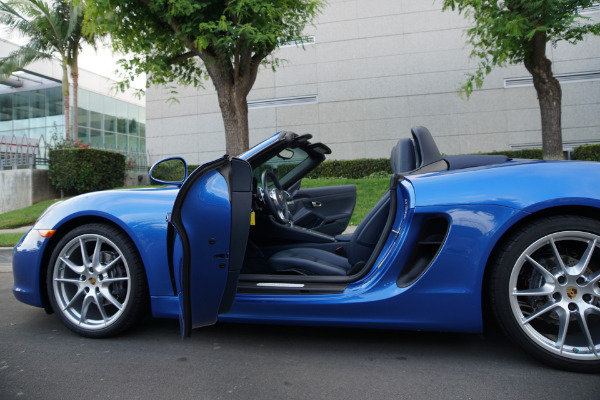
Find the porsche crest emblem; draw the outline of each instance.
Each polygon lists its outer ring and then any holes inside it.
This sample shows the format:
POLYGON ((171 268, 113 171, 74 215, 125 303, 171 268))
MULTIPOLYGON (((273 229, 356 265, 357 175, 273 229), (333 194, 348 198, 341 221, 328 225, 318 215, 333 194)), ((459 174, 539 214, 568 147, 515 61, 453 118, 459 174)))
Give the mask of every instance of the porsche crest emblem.
POLYGON ((96 279, 92 277, 90 278, 89 279, 90 284, 95 285, 96 281, 96 279))
POLYGON ((572 300, 576 297, 578 292, 576 287, 567 287, 567 288, 566 292, 568 297, 572 300))

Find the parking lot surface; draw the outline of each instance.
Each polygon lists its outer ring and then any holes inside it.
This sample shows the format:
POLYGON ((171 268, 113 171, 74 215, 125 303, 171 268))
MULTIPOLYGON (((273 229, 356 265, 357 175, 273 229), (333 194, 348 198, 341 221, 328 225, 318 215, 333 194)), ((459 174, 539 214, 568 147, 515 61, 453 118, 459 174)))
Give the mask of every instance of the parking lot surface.
POLYGON ((16 301, 11 293, 12 273, 9 264, 0 264, 0 399, 174 399, 185 398, 208 399, 505 399, 597 399, 600 392, 600 377, 554 370, 538 363, 496 333, 486 334, 436 333, 222 324, 193 331, 190 339, 180 340, 178 321, 149 319, 132 331, 113 339, 88 339, 77 336, 61 325, 56 317, 16 301))

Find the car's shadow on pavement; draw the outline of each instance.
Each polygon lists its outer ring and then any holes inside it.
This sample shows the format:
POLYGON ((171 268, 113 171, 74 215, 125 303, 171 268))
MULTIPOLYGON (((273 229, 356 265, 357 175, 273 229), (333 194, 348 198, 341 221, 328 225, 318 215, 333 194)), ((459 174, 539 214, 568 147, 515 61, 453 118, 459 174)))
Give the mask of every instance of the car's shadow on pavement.
POLYGON ((288 352, 292 349, 308 353, 326 353, 333 358, 338 353, 351 353, 355 356, 373 361, 379 358, 408 361, 412 358, 438 360, 447 358, 457 360, 463 363, 485 363, 490 364, 506 362, 526 364, 543 369, 547 368, 522 352, 505 337, 496 325, 487 326, 485 333, 414 332, 410 331, 279 325, 221 323, 211 326, 193 330, 191 336, 180 340, 179 321, 173 320, 148 318, 131 331, 123 336, 124 341, 155 338, 167 341, 179 341, 183 344, 203 343, 207 342, 222 347, 228 344, 243 345, 247 349, 255 348, 259 349, 268 347, 275 351, 288 352))

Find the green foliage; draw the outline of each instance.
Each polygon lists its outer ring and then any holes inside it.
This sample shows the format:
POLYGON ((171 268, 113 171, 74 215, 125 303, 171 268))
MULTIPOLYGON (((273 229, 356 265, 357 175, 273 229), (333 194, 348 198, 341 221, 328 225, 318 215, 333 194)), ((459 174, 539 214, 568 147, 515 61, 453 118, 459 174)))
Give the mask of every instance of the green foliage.
MULTIPOLYGON (((289 41, 303 42, 306 38, 303 33, 305 26, 310 23, 322 5, 322 0, 178 0, 166 1, 162 0, 128 1, 97 0, 89 3, 87 30, 91 32, 111 33, 114 49, 133 56, 120 61, 124 74, 119 86, 124 89, 141 73, 147 73, 147 87, 153 84, 168 85, 174 82, 184 86, 190 85, 199 86, 208 78, 206 68, 214 67, 219 70, 227 70, 241 77, 258 62, 274 64, 276 59, 266 59, 280 44, 289 41), (194 57, 200 57, 203 63, 199 63, 194 57)), ((215 76, 211 76, 216 87, 226 82, 214 81, 215 76)))
POLYGON ((473 47, 471 56, 481 60, 476 72, 470 75, 462 90, 468 95, 476 88, 481 87, 485 76, 491 72, 492 67, 521 63, 531 56, 533 38, 538 34, 544 34, 545 40, 554 43, 563 40, 573 44, 582 40, 586 34, 600 34, 600 24, 588 23, 589 19, 578 14, 579 9, 593 5, 593 0, 505 0, 443 0, 444 10, 457 10, 472 20, 474 25, 467 33, 469 42, 473 47))
POLYGON ((477 154, 498 155, 505 155, 510 158, 517 159, 542 159, 543 157, 542 153, 542 149, 524 149, 520 150, 508 150, 479 153, 477 154))
POLYGON ((51 4, 41 0, 15 0, 11 1, 0 1, 0 23, 5 26, 11 31, 15 31, 29 39, 26 44, 0 60, 0 79, 6 79, 13 72, 41 59, 50 59, 57 52, 61 59, 69 57, 70 46, 69 40, 77 28, 76 20, 77 16, 77 9, 72 10, 76 18, 72 21, 69 17, 71 10, 67 3, 62 1, 51 4))
POLYGON ((580 146, 574 149, 573 154, 573 158, 577 160, 588 161, 600 161, 600 144, 594 144, 588 145, 580 146))
POLYGON ((392 172, 391 170, 390 159, 358 159, 354 160, 336 160, 326 161, 321 164, 307 176, 310 178, 323 178, 327 177, 356 179, 366 177, 373 175, 383 174, 389 176, 392 172))
POLYGON ((78 194, 93 191, 109 189, 123 185, 125 170, 125 156, 121 154, 102 150, 81 148, 67 148, 63 149, 54 149, 49 152, 49 163, 50 181, 57 189, 69 194, 78 194))

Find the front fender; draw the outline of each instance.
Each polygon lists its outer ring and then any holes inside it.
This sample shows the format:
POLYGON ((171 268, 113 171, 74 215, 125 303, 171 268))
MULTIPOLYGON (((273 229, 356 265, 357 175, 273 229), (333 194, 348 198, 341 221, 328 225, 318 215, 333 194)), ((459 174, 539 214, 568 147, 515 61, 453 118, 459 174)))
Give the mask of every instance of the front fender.
POLYGON ((18 300, 32 305, 43 306, 42 287, 46 267, 43 262, 49 259, 52 246, 64 232, 76 226, 90 222, 106 221, 119 227, 129 236, 138 250, 145 267, 151 296, 174 296, 167 267, 166 242, 167 224, 164 217, 171 210, 178 190, 169 188, 167 189, 150 189, 116 190, 91 193, 72 198, 55 205, 45 212, 15 248, 13 258, 13 272, 15 280, 13 291, 18 300), (56 230, 57 234, 51 239, 43 238, 37 230, 56 230))

